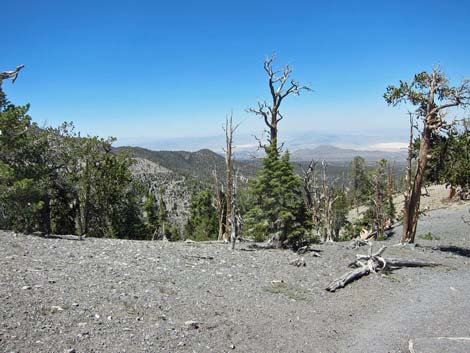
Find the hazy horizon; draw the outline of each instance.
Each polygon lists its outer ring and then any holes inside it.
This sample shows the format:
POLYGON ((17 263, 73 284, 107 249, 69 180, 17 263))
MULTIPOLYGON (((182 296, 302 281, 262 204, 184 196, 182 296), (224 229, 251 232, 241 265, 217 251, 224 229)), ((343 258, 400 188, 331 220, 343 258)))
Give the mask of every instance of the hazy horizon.
MULTIPOLYGON (((305 149, 312 149, 317 147, 326 145, 346 149, 351 149, 361 151, 373 151, 396 152, 400 151, 406 148, 407 144, 405 135, 384 135, 377 133, 366 134, 358 132, 346 134, 336 133, 322 133, 311 131, 288 133, 281 134, 281 139, 284 143, 284 148, 293 151, 305 149)), ((196 151, 202 149, 209 149, 220 154, 223 150, 224 144, 224 136, 222 134, 198 137, 154 138, 144 138, 140 137, 123 139, 118 139, 115 144, 117 146, 129 146, 146 148, 151 150, 188 151, 196 151)), ((253 135, 244 133, 236 133, 234 136, 235 153, 246 152, 251 152, 257 149, 258 143, 253 135)))

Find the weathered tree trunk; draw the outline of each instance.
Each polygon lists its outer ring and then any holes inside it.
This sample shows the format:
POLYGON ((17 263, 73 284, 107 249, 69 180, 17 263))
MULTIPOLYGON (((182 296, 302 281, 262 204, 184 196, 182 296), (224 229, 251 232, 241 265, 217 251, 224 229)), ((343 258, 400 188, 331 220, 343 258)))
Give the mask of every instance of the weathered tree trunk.
POLYGON ((273 97, 273 106, 271 120, 269 127, 270 134, 270 138, 271 146, 273 146, 276 150, 278 147, 277 143, 278 141, 278 127, 277 125, 280 120, 280 118, 278 121, 278 111, 280 103, 280 101, 279 101, 273 97))
POLYGON ((405 199, 405 204, 403 222, 403 229, 401 239, 401 243, 414 243, 416 234, 417 224, 419 216, 419 211, 421 194, 424 178, 424 173, 426 168, 429 150, 431 135, 431 130, 428 126, 427 121, 424 124, 419 153, 417 164, 417 170, 411 187, 411 191, 408 200, 405 199))
POLYGON ((232 145, 231 136, 227 135, 226 152, 226 212, 225 236, 224 240, 229 241, 231 233, 232 225, 232 213, 233 215, 232 208, 232 189, 233 185, 232 174, 232 145))
POLYGON ((230 237, 231 249, 234 250, 237 236, 236 232, 237 230, 235 212, 235 197, 232 197, 231 202, 232 202, 231 209, 231 213, 230 220, 231 226, 230 237))
POLYGON ((330 187, 327 175, 327 165, 325 161, 322 161, 322 182, 320 200, 320 208, 322 211, 322 217, 321 221, 323 225, 323 242, 334 242, 333 221, 333 206, 338 197, 334 197, 332 188, 330 187))
POLYGON ((224 232, 224 209, 222 206, 220 210, 218 210, 218 240, 223 240, 224 232))
POLYGON ((325 195, 326 199, 325 204, 325 234, 326 236, 324 240, 326 242, 334 242, 335 239, 333 237, 334 233, 333 232, 332 221, 333 223, 333 205, 335 201, 332 197, 331 193, 328 189, 327 191, 327 195, 325 195))
POLYGON ((336 291, 338 289, 343 288, 348 284, 370 273, 370 269, 369 266, 364 265, 345 274, 339 278, 330 283, 326 290, 332 292, 336 291))
POLYGON ((413 130, 414 126, 413 119, 413 114, 409 112, 410 120, 410 127, 409 142, 407 156, 407 161, 405 173, 405 188, 404 197, 403 220, 403 229, 402 234, 401 241, 402 243, 404 239, 403 234, 406 234, 406 230, 408 229, 409 219, 409 210, 411 190, 411 176, 413 152, 413 130), (406 223, 406 227, 404 226, 406 223))
POLYGON ((305 205, 307 209, 311 211, 311 219, 314 227, 318 229, 322 219, 320 205, 320 186, 318 185, 317 176, 316 166, 318 162, 312 160, 309 164, 307 171, 303 170, 303 186, 305 197, 305 205))
POLYGON ((231 241, 232 230, 235 226, 235 219, 234 209, 235 205, 234 192, 233 164, 233 135, 239 125, 233 125, 233 113, 226 117, 226 124, 224 128, 226 140, 225 154, 226 168, 226 200, 225 204, 226 212, 226 220, 224 237, 224 241, 231 241))

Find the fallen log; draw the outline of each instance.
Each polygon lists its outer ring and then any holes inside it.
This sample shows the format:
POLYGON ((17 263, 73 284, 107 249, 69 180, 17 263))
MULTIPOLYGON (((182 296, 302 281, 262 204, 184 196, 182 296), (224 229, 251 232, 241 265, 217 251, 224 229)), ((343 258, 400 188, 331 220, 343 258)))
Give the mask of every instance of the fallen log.
POLYGON ((389 259, 386 259, 388 268, 393 269, 393 268, 410 267, 431 267, 440 266, 441 264, 434 262, 428 262, 412 260, 387 258, 389 259))
POLYGON ((333 292, 340 288, 346 287, 345 286, 349 283, 350 283, 370 273, 370 268, 367 266, 363 266, 347 273, 339 278, 334 280, 330 284, 326 289, 328 291, 333 292))
POLYGON ((334 292, 338 289, 343 288, 348 284, 365 276, 372 272, 375 273, 386 270, 387 271, 392 271, 404 267, 430 267, 439 266, 439 263, 403 259, 387 258, 382 257, 382 253, 386 250, 386 246, 382 246, 376 253, 372 254, 372 244, 369 244, 369 254, 365 255, 357 254, 355 260, 349 264, 349 267, 356 267, 355 269, 332 281, 326 289, 327 291, 334 292))

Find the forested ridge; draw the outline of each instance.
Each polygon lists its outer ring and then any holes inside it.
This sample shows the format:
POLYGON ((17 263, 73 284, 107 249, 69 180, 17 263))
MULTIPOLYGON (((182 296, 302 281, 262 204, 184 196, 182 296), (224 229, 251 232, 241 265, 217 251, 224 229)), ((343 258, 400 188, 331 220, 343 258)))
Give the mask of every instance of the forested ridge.
MULTIPOLYGON (((126 152, 132 156, 149 160, 186 177, 194 179, 203 184, 211 185, 213 181, 213 172, 214 170, 221 175, 222 178, 225 178, 225 162, 223 156, 208 149, 199 150, 194 152, 182 151, 155 151, 139 147, 132 147, 124 146, 122 147, 116 147, 115 151, 126 152)), ((256 164, 240 161, 235 161, 235 167, 244 178, 252 178, 256 176, 256 172, 259 168, 256 164)))

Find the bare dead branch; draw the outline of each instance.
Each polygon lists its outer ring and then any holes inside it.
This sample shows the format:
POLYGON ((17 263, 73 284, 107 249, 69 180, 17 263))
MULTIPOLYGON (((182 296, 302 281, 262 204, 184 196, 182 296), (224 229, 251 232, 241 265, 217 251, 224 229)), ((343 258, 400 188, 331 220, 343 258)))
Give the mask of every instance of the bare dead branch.
POLYGON ((301 91, 309 91, 311 90, 309 86, 302 86, 295 81, 290 79, 292 68, 288 65, 286 65, 281 69, 274 70, 272 66, 276 56, 274 54, 264 60, 264 69, 268 77, 268 84, 272 103, 268 104, 267 102, 258 102, 258 108, 248 108, 247 111, 263 118, 264 122, 268 129, 269 137, 267 146, 260 143, 260 147, 266 148, 269 145, 276 144, 277 149, 278 124, 284 117, 280 112, 280 107, 283 100, 285 98, 290 94, 299 95, 301 91), (290 80, 290 84, 287 88, 286 83, 290 80))
POLYGON ((0 87, 1 87, 3 79, 4 80, 10 79, 13 84, 16 80, 21 69, 22 70, 24 67, 24 65, 18 65, 15 70, 11 71, 0 72, 0 87))

